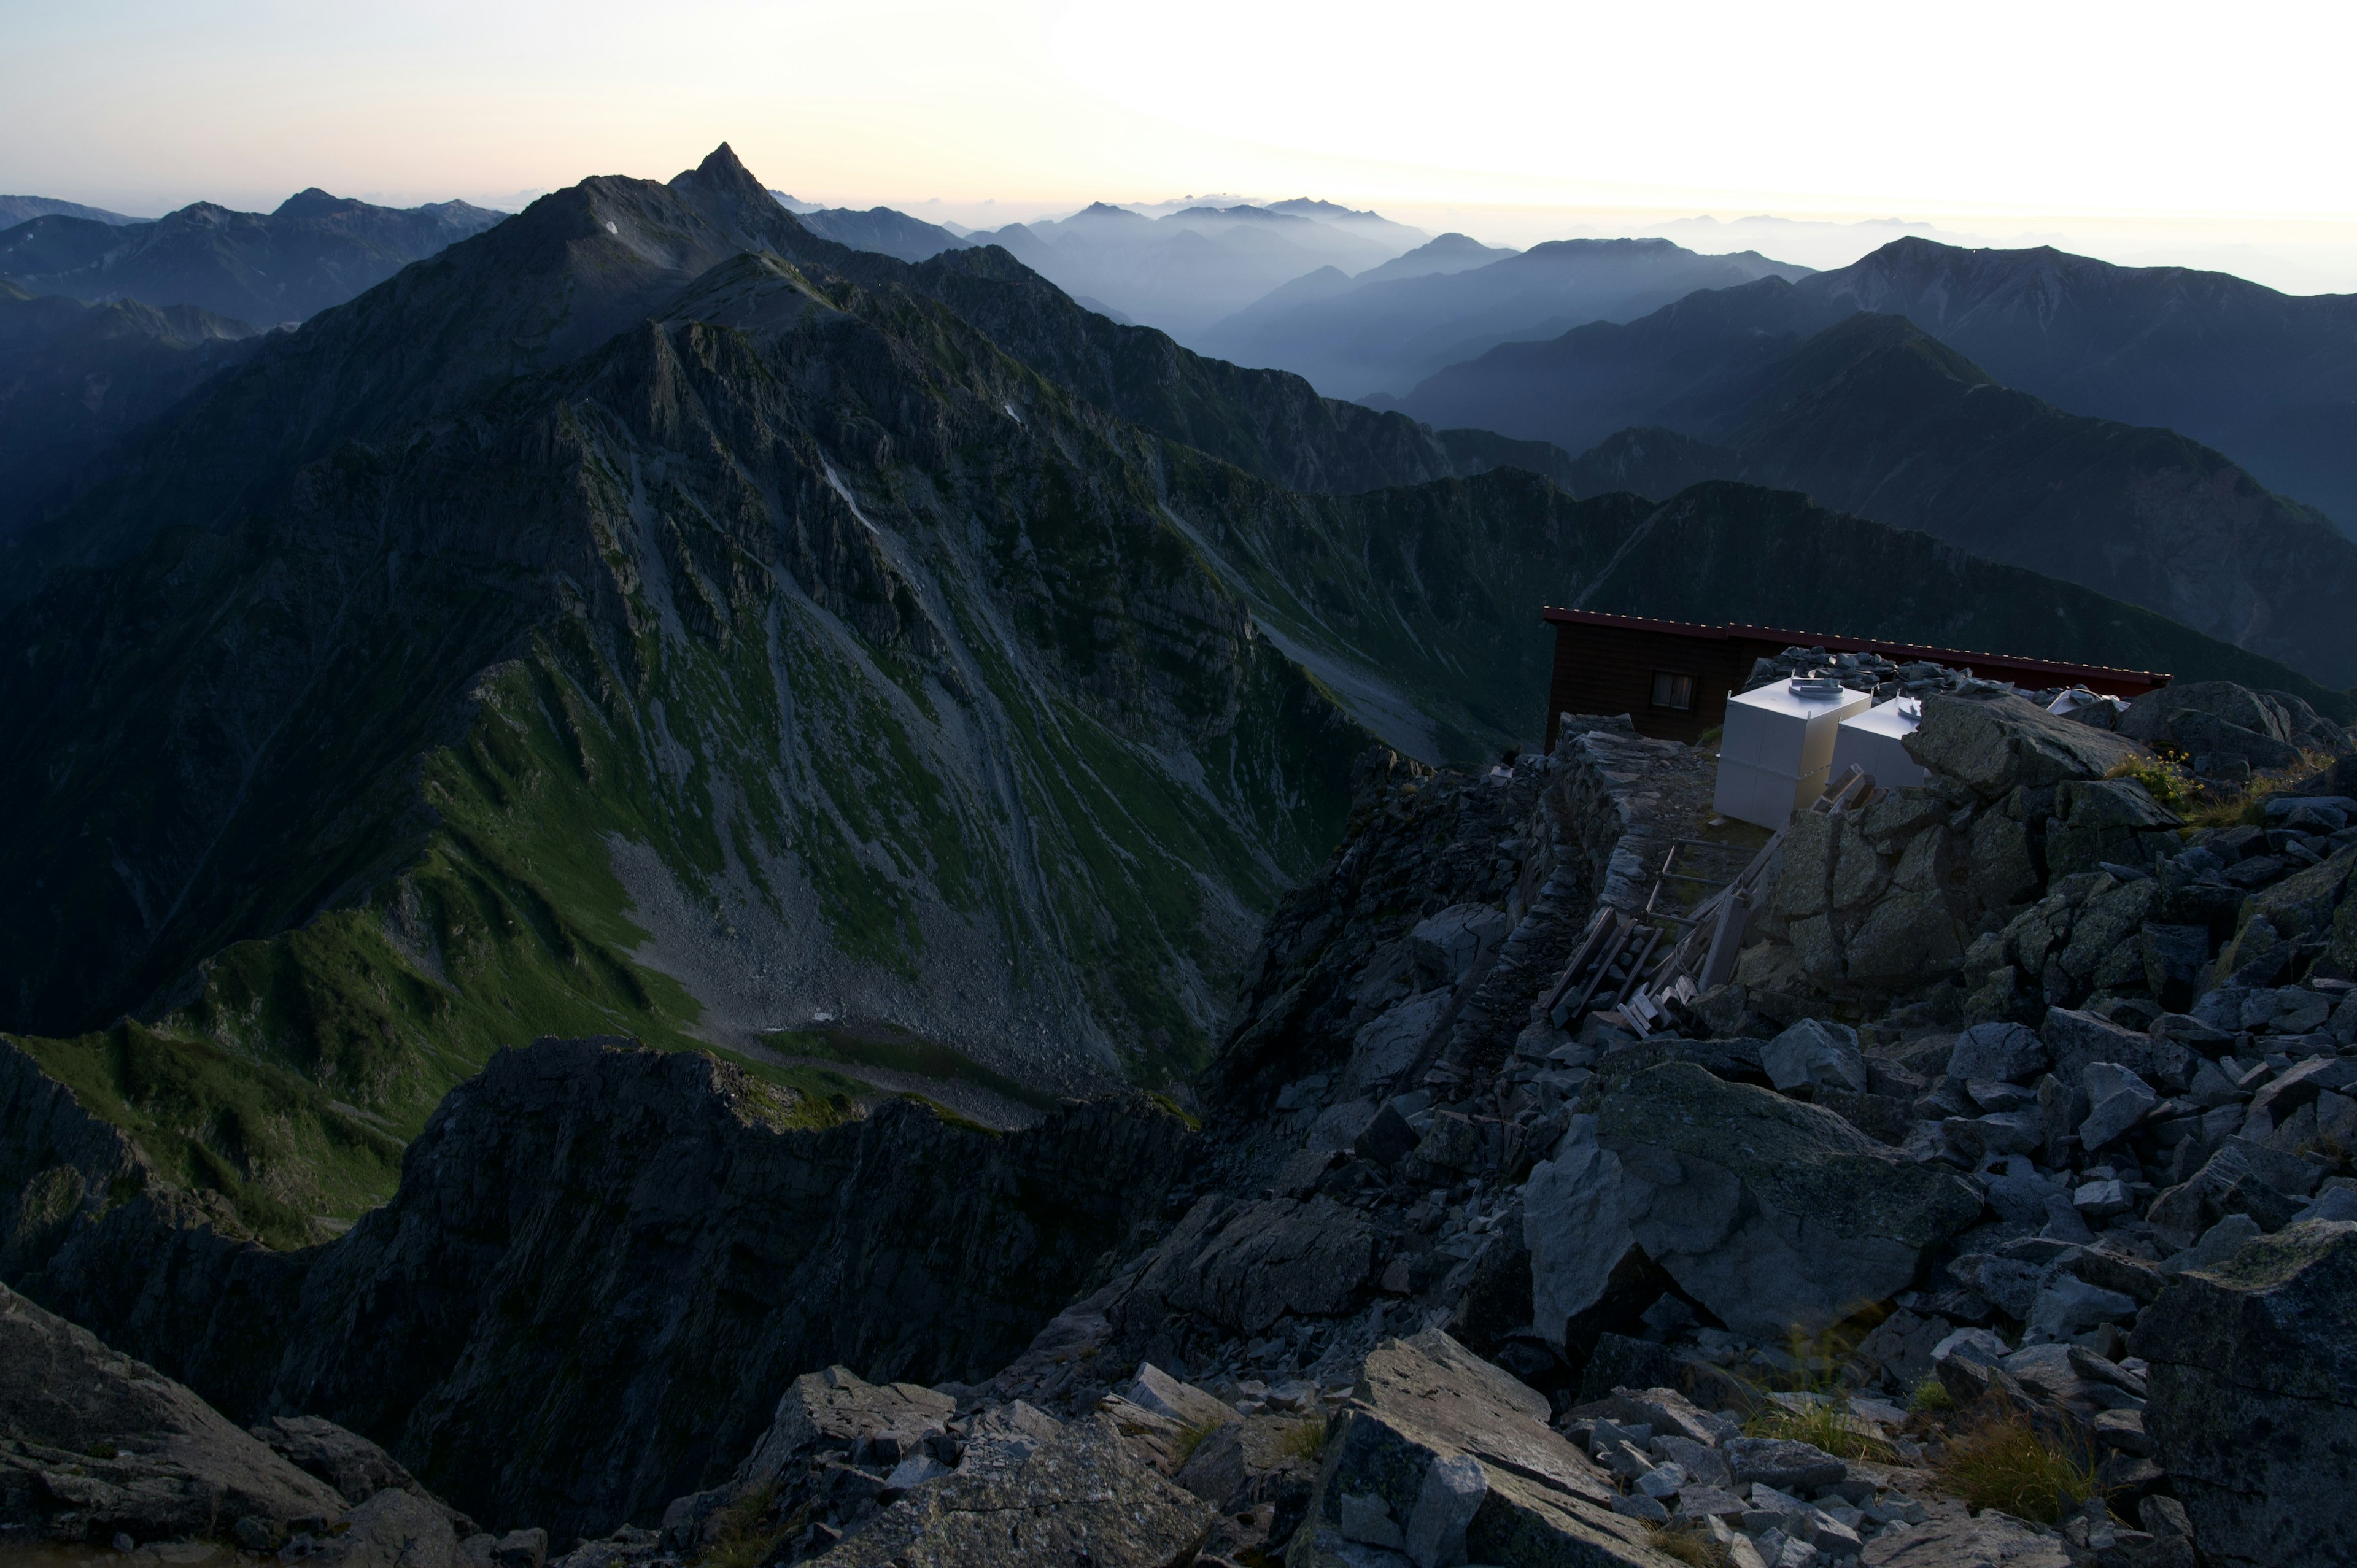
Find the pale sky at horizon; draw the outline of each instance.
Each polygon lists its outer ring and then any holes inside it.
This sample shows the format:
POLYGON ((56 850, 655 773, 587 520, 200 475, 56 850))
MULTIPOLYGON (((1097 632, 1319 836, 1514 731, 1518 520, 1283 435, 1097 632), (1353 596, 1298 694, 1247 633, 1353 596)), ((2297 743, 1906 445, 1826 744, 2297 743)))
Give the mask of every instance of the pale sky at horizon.
POLYGON ((1153 201, 1194 192, 1320 196, 1512 244, 1679 215, 1908 218, 1967 236, 2052 238, 2122 260, 2204 260, 2191 252, 2309 257, 2313 278, 2266 278, 2281 286, 2357 288, 2357 177, 2343 109, 2357 10, 2315 4, 1986 4, 1970 12, 1830 0, 1803 13, 1718 0, 1651 5, 1196 0, 1185 7, 1074 0, 689 1, 658 7, 604 0, 416 0, 361 10, 274 0, 86 0, 71 6, 0 0, 0 188, 150 214, 199 198, 264 209, 306 185, 401 204, 455 196, 506 206, 596 172, 667 177, 725 138, 768 183, 808 199, 991 222, 1104 200, 1153 201))

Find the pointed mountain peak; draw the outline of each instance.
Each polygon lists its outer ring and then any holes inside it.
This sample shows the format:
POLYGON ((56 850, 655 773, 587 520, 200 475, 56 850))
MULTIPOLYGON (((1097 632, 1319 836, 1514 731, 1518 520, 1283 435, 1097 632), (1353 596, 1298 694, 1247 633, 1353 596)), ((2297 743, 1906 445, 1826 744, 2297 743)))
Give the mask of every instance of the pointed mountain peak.
POLYGON ((723 142, 694 168, 675 177, 671 183, 674 188, 691 188, 710 195, 732 195, 760 203, 774 205, 766 188, 742 163, 729 144, 723 142))

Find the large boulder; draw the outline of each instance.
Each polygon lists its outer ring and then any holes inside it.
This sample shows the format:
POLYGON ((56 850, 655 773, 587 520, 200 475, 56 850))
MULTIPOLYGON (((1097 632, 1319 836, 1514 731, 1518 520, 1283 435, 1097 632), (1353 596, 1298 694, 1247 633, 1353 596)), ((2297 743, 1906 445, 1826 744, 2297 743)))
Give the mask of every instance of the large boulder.
POLYGON ((1620 1160, 1598 1144, 1595 1115, 1576 1115, 1551 1157, 1534 1166, 1523 1191, 1523 1226, 1533 1280, 1533 1321, 1541 1333, 1559 1348, 1565 1345, 1566 1322, 1596 1305, 1636 1241, 1622 1217, 1620 1160))
POLYGON ((1368 1355, 1351 1404, 1337 1419, 1307 1524, 1288 1559, 1295 1568, 1330 1568, 1397 1560, 1365 1549, 1401 1553, 1420 1568, 1459 1563, 1672 1566, 1673 1561, 1648 1545, 1642 1524, 1613 1512, 1614 1486, 1598 1467, 1549 1424, 1546 1399, 1435 1328, 1407 1339, 1384 1341, 1368 1355))
POLYGON ((1908 1160, 1828 1111, 1745 1084, 1727 1082, 1690 1063, 1666 1063, 1635 1076, 1606 1094, 1598 1110, 1598 1144, 1618 1159, 1621 1218, 1637 1244, 1688 1293, 1736 1331, 1773 1337, 1795 1327, 1813 1333, 1910 1285, 1927 1251, 1975 1221, 1983 1208, 1979 1195, 1951 1174, 1908 1160))
POLYGON ((914 1450, 927 1436, 942 1432, 956 1408, 954 1401, 929 1388, 910 1383, 870 1384, 843 1367, 832 1367, 796 1378, 780 1398, 770 1427, 739 1467, 737 1479, 741 1487, 774 1486, 815 1457, 851 1454, 865 1446, 872 1451, 878 1437, 889 1437, 900 1450, 914 1450))
POLYGON ((1933 695, 1924 700, 1922 724, 1901 742, 1906 750, 1930 771, 1957 780, 1988 801, 2002 799, 2017 788, 2043 789, 2069 780, 2101 779, 2115 766, 2148 754, 2133 741, 2061 718, 2016 695, 1969 696, 1933 695))
POLYGON ((2251 1240, 2222 1262, 2183 1273, 2163 1289, 2133 1336, 2133 1348, 2150 1364, 2145 1427, 2208 1559, 2216 1563, 2309 1568, 2345 1563, 2357 1535, 2357 1224, 2317 1219, 2251 1240))
POLYGON ((213 1532, 249 1517, 270 1522, 342 1516, 348 1500, 228 1421, 184 1386, 106 1347, 92 1335, 0 1285, 0 1530, 47 1539, 109 1541, 119 1532, 141 1541, 213 1532))
POLYGON ((461 1545, 447 1512, 429 1500, 396 1487, 381 1491, 350 1512, 343 1530, 328 1539, 322 1549, 304 1561, 325 1568, 477 1568, 461 1545))
POLYGON ((2156 802, 2142 785, 2127 778, 2066 780, 2056 789, 2056 823, 2046 834, 2044 852, 2050 876, 2094 869, 2102 862, 2143 865, 2151 863, 2156 847, 2173 846, 2182 820, 2156 802))
POLYGON ((1214 1195, 1198 1202, 1155 1255, 1135 1286, 1134 1304, 1152 1304, 1159 1314, 1186 1313, 1206 1319, 1230 1333, 1260 1336, 1282 1316, 1332 1316, 1347 1311, 1374 1265, 1373 1232, 1363 1214, 1321 1195, 1305 1203, 1279 1197, 1248 1204, 1214 1195))
POLYGON ((324 1482, 351 1504, 363 1503, 382 1490, 398 1489, 424 1496, 424 1490, 410 1473, 378 1444, 331 1422, 314 1416, 276 1416, 251 1427, 251 1434, 300 1469, 324 1482))
POLYGON ((1009 1467, 958 1474, 920 1488, 881 1511, 867 1527, 814 1560, 834 1568, 1029 1568, 1036 1564, 1087 1563, 1094 1568, 1180 1568, 1194 1562, 1214 1522, 1213 1507, 1168 1479, 1131 1451, 1110 1415, 1097 1413, 1066 1423, 1062 1430, 1009 1467))
POLYGON ((2240 758, 2255 768, 2285 768, 2298 762, 2301 754, 2294 737, 2294 717, 2282 703, 2227 681, 2171 684, 2136 699, 2119 720, 2119 733, 2144 743, 2165 741, 2194 755, 2197 759, 2240 758))

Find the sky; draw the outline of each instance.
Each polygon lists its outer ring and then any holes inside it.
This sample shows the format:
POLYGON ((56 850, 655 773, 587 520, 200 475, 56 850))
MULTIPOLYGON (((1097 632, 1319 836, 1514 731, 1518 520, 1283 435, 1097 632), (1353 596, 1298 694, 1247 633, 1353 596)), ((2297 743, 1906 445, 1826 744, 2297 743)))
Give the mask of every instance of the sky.
MULTIPOLYGON (((2244 256, 2244 272, 2287 287, 2357 289, 2357 170, 2345 122, 2347 60, 2357 57, 2357 6, 2249 0, 2236 6, 1992 0, 1968 9, 1827 0, 1799 7, 1703 0, 1313 4, 1313 0, 388 0, 365 7, 281 0, 0 0, 0 188, 151 214, 199 198, 264 209, 306 185, 399 204, 456 196, 505 208, 595 172, 667 177, 726 139, 766 182, 810 200, 900 208, 971 225, 1217 190, 1268 199, 1308 193, 1503 243, 1760 214, 1824 226, 1884 220, 1984 242, 2056 239, 2119 261, 2244 256)), ((1788 229, 1837 251, 1863 237, 1788 229)))

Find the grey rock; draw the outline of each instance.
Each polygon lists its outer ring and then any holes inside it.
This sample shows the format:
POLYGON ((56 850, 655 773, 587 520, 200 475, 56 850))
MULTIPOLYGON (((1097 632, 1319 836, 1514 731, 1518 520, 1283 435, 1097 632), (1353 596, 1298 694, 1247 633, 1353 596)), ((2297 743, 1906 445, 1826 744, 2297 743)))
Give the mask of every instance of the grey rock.
POLYGON ((1111 1417, 1098 1412, 1069 1423, 1051 1439, 1008 1470, 977 1475, 954 1474, 886 1508, 868 1527, 813 1560, 835 1568, 1028 1568, 1037 1563, 1083 1561, 1114 1568, 1178 1568, 1195 1560, 1215 1518, 1211 1507, 1133 1455, 1111 1417))
POLYGON ((1386 1549, 1397 1549, 1405 1545, 1405 1533, 1398 1522, 1392 1518, 1390 1505, 1378 1495, 1345 1493, 1340 1498, 1338 1512, 1339 1530, 1343 1540, 1386 1549))
POLYGON ((2319 1568, 2345 1562, 2348 1543, 2357 1538, 2357 1495, 2345 1483, 2357 1470, 2357 1224, 2310 1219, 2246 1243, 2224 1262, 2179 1274, 2147 1312, 2130 1343, 2150 1365, 2145 1426, 2202 1552, 2214 1563, 2288 1568, 2319 1568))
POLYGON ((1955 1356, 1988 1366, 1999 1365, 2011 1349, 2000 1337, 1989 1330, 1978 1328, 1961 1328, 1949 1333, 1934 1348, 1932 1354, 1934 1363, 1955 1356))
POLYGON ((1713 1446, 1723 1438, 1738 1434, 1739 1429, 1727 1418, 1705 1412, 1681 1393, 1665 1386, 1636 1390, 1615 1388, 1606 1407, 1614 1419, 1646 1430, 1657 1453, 1663 1442, 1674 1440, 1713 1446))
POLYGON ((1555 1346, 1562 1347, 1567 1321, 1601 1301, 1613 1273, 1636 1244, 1622 1214, 1620 1160, 1597 1143, 1595 1115, 1574 1115, 1552 1158, 1534 1165, 1523 1190, 1523 1228, 1531 1260, 1534 1324, 1555 1346))
POLYGON ((2176 1092, 2190 1077, 2190 1053, 2172 1040, 2127 1030, 2091 1013, 2056 1006, 2048 1011, 2040 1032, 2053 1058, 2055 1073, 2067 1083, 2079 1081, 2089 1065, 2102 1061, 2124 1067, 2148 1081, 2176 1092))
POLYGON ((1978 699, 1936 693, 1924 701, 1922 723, 1901 745, 1930 771, 1961 782, 1985 800, 1998 800, 2018 788, 2048 788, 2069 779, 2099 779, 2115 765, 2144 755, 2142 747, 2126 739, 2064 720, 2018 697, 2002 696, 1978 699))
POLYGON ((913 1449, 929 1434, 942 1432, 956 1409, 954 1400, 915 1383, 870 1384, 841 1366, 798 1377, 777 1402, 770 1427, 738 1467, 736 1481, 745 1487, 776 1483, 820 1455, 849 1455, 888 1435, 900 1450, 913 1449))
POLYGON ((1737 1331, 1774 1337, 1797 1324, 1812 1332, 1910 1283, 1927 1251, 1972 1222, 1981 1210, 1981 1198, 1953 1176, 1908 1160, 1826 1112, 1752 1086, 1725 1082, 1689 1063, 1667 1063, 1637 1075, 1605 1095, 1598 1115, 1598 1145, 1620 1159, 1622 1215, 1638 1244, 1693 1296, 1737 1331))
MULTIPOLYGON (((251 1427, 251 1434, 303 1471, 321 1480, 350 1503, 358 1504, 388 1488, 403 1489, 435 1501, 411 1474, 379 1445, 337 1424, 316 1416, 275 1416, 251 1427)), ((473 1534, 471 1521, 454 1520, 454 1527, 463 1534, 473 1534)))
POLYGON ((1732 1478, 1724 1457, 1714 1445, 1676 1435, 1657 1435, 1652 1441, 1652 1447, 1657 1455, 1679 1467, 1690 1480, 1683 1490, 1690 1491, 1701 1488, 1724 1488, 1731 1485, 1732 1478))
POLYGON ((1485 955, 1496 950, 1512 929, 1512 922, 1503 911, 1487 905, 1463 904, 1447 908, 1417 923, 1407 938, 1408 951, 1416 963, 1444 984, 1454 985, 1465 979, 1485 955))
POLYGON ((2051 1061, 2044 1043, 2036 1033, 2020 1024, 1995 1023, 1972 1026, 1958 1036, 1944 1069, 1948 1077, 1964 1081, 1982 1080, 2029 1082, 2048 1069, 2051 1061))
POLYGON ((1159 1311, 1193 1313, 1232 1333, 1259 1336, 1283 1316, 1331 1316, 1346 1311, 1373 1267, 1373 1234, 1364 1215, 1322 1196, 1302 1204, 1279 1198, 1242 1204, 1220 1195, 1200 1200, 1155 1254, 1133 1293, 1138 1303, 1152 1302, 1159 1311))
POLYGON ((1357 1154, 1385 1165, 1394 1165, 1415 1148, 1422 1136, 1409 1122, 1394 1100, 1385 1103, 1354 1140, 1352 1147, 1357 1154))
POLYGON ((1448 991, 1433 991, 1401 1001, 1362 1026, 1356 1035, 1344 1081, 1363 1090, 1389 1083, 1412 1066, 1448 1018, 1455 1000, 1448 991))
POLYGON ((1815 1019, 1803 1019, 1760 1047, 1760 1059, 1774 1088, 1788 1091, 1804 1085, 1829 1085, 1863 1092, 1869 1086, 1867 1069, 1855 1030, 1846 1026, 1815 1019))
POLYGON ((1788 1494, 1805 1496, 1837 1484, 1848 1476, 1847 1463, 1810 1444, 1787 1439, 1738 1437, 1722 1445, 1722 1451, 1733 1480, 1739 1485, 1764 1485, 1788 1494))
MULTIPOLYGON (((1289 1562, 1328 1568, 1373 1560, 1351 1558, 1343 1512, 1348 1498, 1375 1498, 1384 1519, 1416 1527, 1420 1507, 1444 1520, 1475 1498, 1464 1532, 1461 1561, 1475 1563, 1655 1563, 1641 1521, 1614 1511, 1627 1505, 1605 1474, 1548 1424, 1546 1400, 1436 1329, 1407 1339, 1384 1341, 1367 1356, 1352 1403, 1337 1416, 1310 1514, 1289 1562), (1479 1492, 1461 1464, 1428 1493, 1431 1472, 1448 1461, 1471 1461, 1480 1475, 1479 1492)), ((1354 1519, 1372 1510, 1365 1504, 1351 1503, 1354 1519)))
POLYGON ((1123 1396, 1141 1407, 1172 1420, 1183 1427, 1223 1424, 1237 1419, 1232 1407, 1210 1392, 1176 1378, 1149 1363, 1141 1365, 1136 1377, 1121 1390, 1123 1396))
POLYGON ((37 1538, 103 1541, 122 1532, 138 1541, 209 1533, 219 1524, 249 1516, 267 1521, 344 1514, 347 1499, 222 1417, 187 1388, 101 1343, 94 1336, 0 1285, 0 1431, 9 1441, 0 1447, 0 1527, 37 1538))
POLYGON ((2093 779, 2062 782, 2056 791, 2057 824, 2046 834, 2045 854, 2050 876, 2092 870, 2105 861, 2137 865, 2150 863, 2152 845, 2165 843, 2171 848, 2181 820, 2155 802, 2143 786, 2129 779, 2093 779))
POLYGON ((1469 1455, 1439 1457, 1427 1468, 1405 1531, 1405 1551, 1417 1568, 1442 1568, 1462 1563, 1468 1529, 1486 1497, 1489 1486, 1480 1462, 1469 1455))
MULTIPOLYGON (((401 1489, 385 1489, 350 1511, 344 1521, 348 1529, 330 1539, 317 1554, 305 1560, 326 1568, 471 1568, 471 1560, 462 1549, 447 1513, 428 1501, 401 1489)), ((523 1568, 495 1555, 512 1537, 494 1547, 494 1561, 505 1568, 523 1568)), ((545 1536, 535 1530, 541 1552, 545 1552, 545 1536)))
POLYGON ((2093 1285, 2068 1273, 2055 1273, 2044 1282, 2034 1300, 2025 1326, 2031 1336, 2050 1339, 2066 1339, 2089 1331, 2103 1322, 2126 1322, 2135 1317, 2138 1305, 2133 1297, 2093 1285))
POLYGON ((2091 1152, 2101 1149, 2136 1125, 2159 1101, 2159 1095, 2136 1073, 2113 1062, 2098 1061, 2087 1065, 2082 1081, 2092 1109, 2077 1132, 2083 1148, 2091 1152))
POLYGON ((2068 1568, 2074 1559, 2059 1534, 1992 1509, 1970 1515, 1962 1504, 1942 1500, 1923 1522, 1880 1534, 1864 1545, 1859 1560, 1865 1568, 2068 1568))

